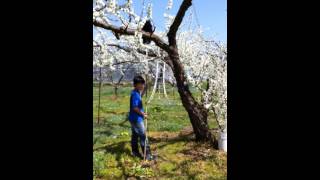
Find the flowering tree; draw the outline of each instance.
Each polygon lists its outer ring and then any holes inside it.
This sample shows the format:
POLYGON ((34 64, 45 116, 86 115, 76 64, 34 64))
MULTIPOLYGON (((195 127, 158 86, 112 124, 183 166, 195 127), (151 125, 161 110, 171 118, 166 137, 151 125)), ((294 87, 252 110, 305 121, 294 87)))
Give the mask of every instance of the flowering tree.
POLYGON ((198 100, 203 107, 208 110, 213 112, 221 130, 226 130, 225 126, 227 119, 227 58, 226 47, 222 44, 217 43, 213 40, 206 40, 203 35, 201 28, 196 28, 198 29, 186 31, 179 33, 178 38, 179 49, 180 59, 184 66, 186 72, 187 78, 188 83, 197 88, 201 92, 201 96, 198 100), (206 82, 206 86, 204 86, 204 81, 206 82))
MULTIPOLYGON (((226 58, 225 47, 218 45, 217 43, 205 41, 199 30, 195 37, 193 32, 177 33, 186 12, 192 3, 192 0, 184 0, 181 5, 176 16, 165 14, 166 22, 166 32, 151 33, 142 30, 142 26, 146 21, 152 17, 152 4, 147 4, 147 17, 142 17, 136 14, 132 6, 132 0, 127 0, 124 4, 120 4, 115 0, 108 0, 106 3, 101 0, 97 0, 93 13, 93 25, 113 33, 119 43, 107 44, 123 50, 128 53, 136 57, 139 61, 145 63, 148 70, 148 64, 151 59, 144 58, 147 57, 160 59, 166 63, 172 71, 182 103, 188 113, 197 141, 207 141, 214 142, 208 127, 207 119, 210 109, 216 114, 216 118, 221 122, 226 122, 226 58), (201 90, 202 96, 199 102, 188 89, 190 84, 201 90), (154 42, 149 45, 142 44, 142 37, 149 39, 154 42), (207 86, 203 87, 203 81, 206 81, 207 86), (167 36, 167 39, 162 37, 167 36)), ((173 4, 172 0, 169 0, 167 9, 171 8, 173 4)))

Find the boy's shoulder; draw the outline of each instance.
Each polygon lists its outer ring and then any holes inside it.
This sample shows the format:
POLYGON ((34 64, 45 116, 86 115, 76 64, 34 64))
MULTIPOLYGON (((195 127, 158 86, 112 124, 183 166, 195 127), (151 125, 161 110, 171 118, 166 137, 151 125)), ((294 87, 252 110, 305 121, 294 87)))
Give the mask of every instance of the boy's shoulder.
POLYGON ((131 92, 131 95, 140 95, 134 88, 131 92))

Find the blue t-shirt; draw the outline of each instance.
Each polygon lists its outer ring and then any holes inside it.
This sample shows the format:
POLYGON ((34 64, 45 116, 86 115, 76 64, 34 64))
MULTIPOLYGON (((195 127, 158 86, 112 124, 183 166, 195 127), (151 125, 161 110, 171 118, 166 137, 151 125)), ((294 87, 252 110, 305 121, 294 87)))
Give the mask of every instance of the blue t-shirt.
POLYGON ((138 90, 134 89, 133 91, 132 89, 130 100, 130 107, 129 118, 130 122, 142 122, 144 118, 143 117, 143 116, 133 111, 133 108, 138 107, 141 112, 144 112, 142 102, 141 96, 138 90))

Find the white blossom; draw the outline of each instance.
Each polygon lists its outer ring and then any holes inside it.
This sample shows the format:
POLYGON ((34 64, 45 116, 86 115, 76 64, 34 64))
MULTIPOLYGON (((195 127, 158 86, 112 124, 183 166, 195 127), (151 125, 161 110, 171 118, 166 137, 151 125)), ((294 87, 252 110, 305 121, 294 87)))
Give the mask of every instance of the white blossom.
POLYGON ((211 107, 212 103, 208 103, 210 104, 206 104, 203 106, 207 109, 209 109, 211 107))
POLYGON ((108 3, 107 7, 109 12, 116 13, 116 3, 117 5, 116 0, 109 0, 107 1, 108 3))
POLYGON ((170 27, 173 22, 173 21, 175 17, 175 16, 170 15, 166 13, 164 13, 165 21, 165 29, 168 30, 169 30, 170 27))
POLYGON ((147 15, 148 19, 151 19, 152 17, 152 4, 148 4, 147 11, 147 15))
POLYGON ((173 0, 168 0, 167 6, 166 9, 169 10, 172 8, 173 4, 173 0))

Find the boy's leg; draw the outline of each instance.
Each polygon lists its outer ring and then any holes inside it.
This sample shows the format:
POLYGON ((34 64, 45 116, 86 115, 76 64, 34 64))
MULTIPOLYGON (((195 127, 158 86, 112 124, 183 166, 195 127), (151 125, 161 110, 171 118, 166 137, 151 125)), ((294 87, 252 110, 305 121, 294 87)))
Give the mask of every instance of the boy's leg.
POLYGON ((138 141, 139 136, 137 132, 138 132, 136 126, 135 128, 135 123, 131 123, 131 132, 132 130, 131 139, 131 148, 132 152, 134 155, 139 154, 138 141))
POLYGON ((139 137, 137 128, 135 123, 131 123, 131 128, 132 132, 131 141, 132 152, 134 156, 137 156, 141 158, 142 157, 140 153, 139 154, 138 143, 138 137, 139 137))

